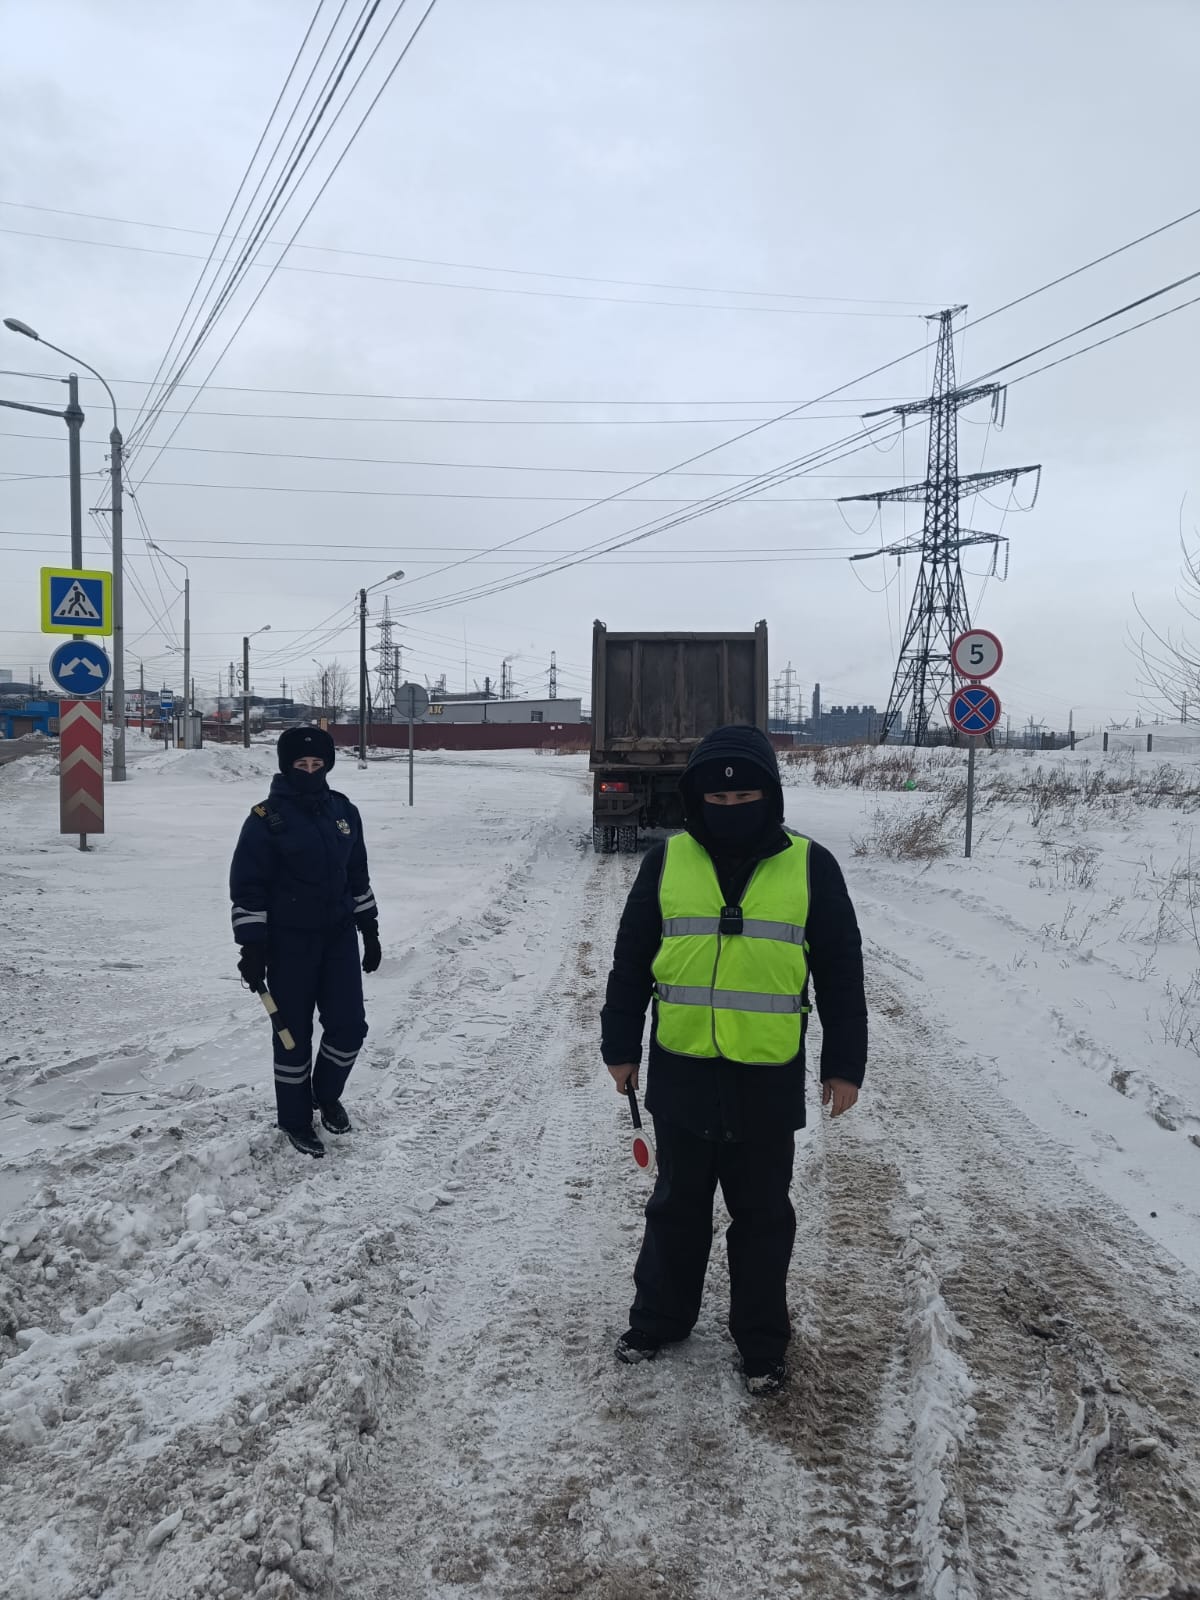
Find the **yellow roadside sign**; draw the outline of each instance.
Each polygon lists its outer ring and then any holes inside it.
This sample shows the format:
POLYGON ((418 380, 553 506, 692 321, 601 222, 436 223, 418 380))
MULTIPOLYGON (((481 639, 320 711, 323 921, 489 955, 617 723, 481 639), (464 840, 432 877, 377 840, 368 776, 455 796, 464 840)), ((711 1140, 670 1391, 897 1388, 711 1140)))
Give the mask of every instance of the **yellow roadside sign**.
POLYGON ((46 633, 111 635, 113 630, 111 573, 87 570, 42 568, 41 573, 42 631, 46 633))

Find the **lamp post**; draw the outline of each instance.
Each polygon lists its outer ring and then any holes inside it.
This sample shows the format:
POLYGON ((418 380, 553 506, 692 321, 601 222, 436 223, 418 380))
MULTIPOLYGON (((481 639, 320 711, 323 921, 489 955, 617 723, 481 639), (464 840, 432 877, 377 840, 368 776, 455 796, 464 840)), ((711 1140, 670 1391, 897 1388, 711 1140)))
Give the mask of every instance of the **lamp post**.
POLYGON ((264 626, 250 634, 243 637, 243 747, 250 749, 250 690, 249 639, 269 630, 271 625, 264 626))
MULTIPOLYGON (((45 340, 31 327, 17 318, 4 318, 5 328, 42 344, 91 373, 103 386, 112 405, 113 423, 110 438, 113 583, 113 670, 112 678, 113 730, 112 781, 126 781, 126 755, 124 689, 123 565, 123 511, 122 470, 123 440, 119 425, 116 400, 109 385, 99 372, 78 357, 45 340)), ((75 561, 75 541, 73 532, 73 561, 75 561)), ((80 536, 79 562, 82 557, 80 536)))
POLYGON ((371 591, 389 583, 402 580, 405 575, 403 570, 397 570, 378 582, 359 591, 360 625, 359 724, 359 768, 366 768, 367 720, 367 660, 366 637, 367 596, 371 591))
POLYGON ((183 744, 184 749, 192 749, 192 714, 190 664, 191 660, 190 641, 190 573, 186 563, 163 549, 153 541, 149 541, 149 547, 157 553, 181 566, 185 572, 184 587, 184 632, 183 655, 184 693, 183 744))

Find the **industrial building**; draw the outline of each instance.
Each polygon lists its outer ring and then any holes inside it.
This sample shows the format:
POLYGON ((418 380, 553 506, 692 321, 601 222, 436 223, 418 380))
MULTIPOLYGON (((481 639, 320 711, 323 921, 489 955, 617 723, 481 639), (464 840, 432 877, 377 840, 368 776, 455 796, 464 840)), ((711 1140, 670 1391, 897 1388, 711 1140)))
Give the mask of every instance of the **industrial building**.
POLYGON ((580 698, 510 699, 485 698, 471 699, 447 697, 443 699, 431 699, 429 710, 418 722, 452 724, 578 724, 582 722, 582 702, 580 698))

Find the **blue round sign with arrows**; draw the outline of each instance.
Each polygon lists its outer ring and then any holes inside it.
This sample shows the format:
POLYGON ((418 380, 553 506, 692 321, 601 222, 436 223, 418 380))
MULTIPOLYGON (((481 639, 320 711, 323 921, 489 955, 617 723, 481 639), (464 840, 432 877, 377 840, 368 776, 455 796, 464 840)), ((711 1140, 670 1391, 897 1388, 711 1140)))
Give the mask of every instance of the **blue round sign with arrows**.
POLYGON ((109 680, 111 669, 110 659, 104 649, 93 641, 85 639, 64 641, 54 652, 50 661, 50 673, 57 687, 70 697, 88 698, 101 692, 109 680))

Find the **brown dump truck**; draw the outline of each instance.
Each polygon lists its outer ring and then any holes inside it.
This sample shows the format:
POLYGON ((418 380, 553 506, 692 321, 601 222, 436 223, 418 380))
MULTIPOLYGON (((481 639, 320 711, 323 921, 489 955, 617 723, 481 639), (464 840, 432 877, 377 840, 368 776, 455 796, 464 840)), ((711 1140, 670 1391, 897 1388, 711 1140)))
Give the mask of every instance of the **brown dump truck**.
POLYGON ((767 624, 760 621, 751 633, 652 633, 610 632, 603 622, 595 622, 593 646, 591 770, 594 776, 593 847, 597 852, 636 851, 641 828, 680 828, 683 820, 678 785, 692 749, 712 728, 733 723, 751 724, 767 731, 768 699, 767 624))

